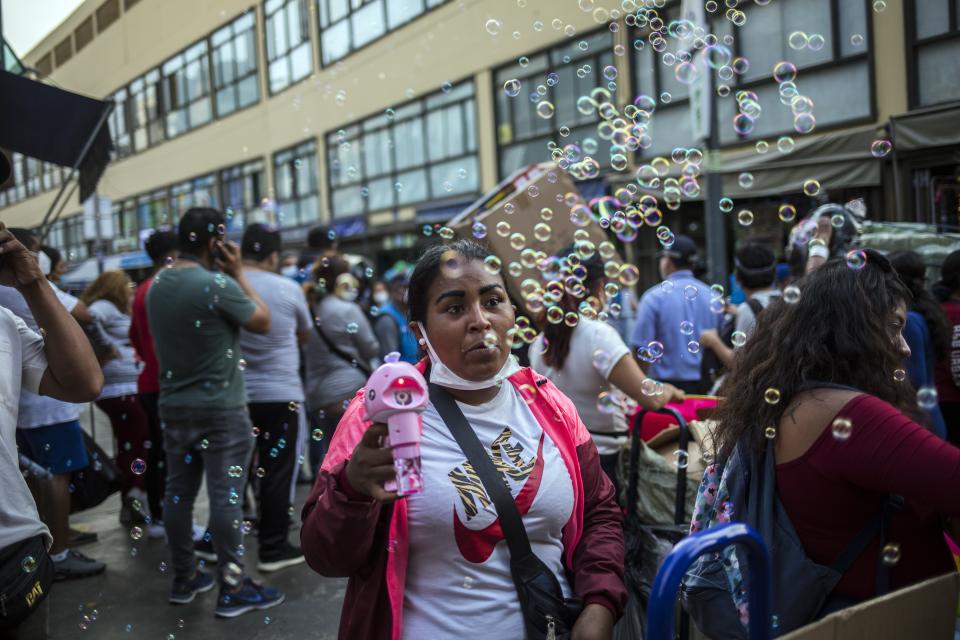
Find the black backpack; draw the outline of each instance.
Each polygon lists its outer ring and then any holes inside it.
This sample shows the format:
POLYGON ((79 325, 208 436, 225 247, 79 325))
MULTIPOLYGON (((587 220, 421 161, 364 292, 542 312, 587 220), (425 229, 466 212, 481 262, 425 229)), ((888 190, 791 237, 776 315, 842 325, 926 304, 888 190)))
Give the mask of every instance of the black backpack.
MULTIPOLYGON (((702 353, 701 366, 701 379, 708 387, 713 386, 720 377, 726 372, 726 368, 715 353, 710 349, 704 349, 702 353)), ((734 349, 732 338, 736 325, 736 317, 734 316, 724 324, 719 333, 720 337, 724 344, 734 349)), ((751 298, 746 301, 756 319, 764 308, 760 302, 751 298)))

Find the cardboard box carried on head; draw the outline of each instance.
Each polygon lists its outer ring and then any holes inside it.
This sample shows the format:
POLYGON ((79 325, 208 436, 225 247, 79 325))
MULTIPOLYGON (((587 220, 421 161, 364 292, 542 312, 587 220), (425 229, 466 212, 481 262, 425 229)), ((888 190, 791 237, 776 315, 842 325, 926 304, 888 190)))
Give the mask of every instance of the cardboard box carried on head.
MULTIPOLYGON (((525 313, 531 313, 521 293, 521 285, 527 278, 533 278, 544 285, 537 262, 521 261, 521 253, 528 248, 552 257, 575 240, 574 235, 578 230, 584 231, 590 241, 597 247, 604 242, 612 242, 607 233, 590 213, 569 175, 553 163, 534 164, 517 171, 449 222, 448 226, 461 238, 477 240, 501 260, 502 272, 510 294, 525 313)), ((615 250, 613 255, 605 260, 612 260, 622 265, 624 260, 615 250)))

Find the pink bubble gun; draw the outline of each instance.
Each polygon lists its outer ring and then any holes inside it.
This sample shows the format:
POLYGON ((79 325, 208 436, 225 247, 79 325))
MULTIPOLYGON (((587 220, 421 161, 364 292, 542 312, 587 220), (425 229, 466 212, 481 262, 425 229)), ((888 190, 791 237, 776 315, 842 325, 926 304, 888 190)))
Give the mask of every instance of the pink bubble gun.
POLYGON ((387 424, 396 475, 395 481, 388 481, 385 485, 386 491, 394 491, 401 496, 417 494, 423 490, 420 449, 421 425, 421 414, 426 409, 429 397, 427 383, 419 371, 411 364, 400 360, 400 353, 392 352, 385 357, 385 362, 370 377, 365 385, 364 404, 366 419, 373 422, 387 424))

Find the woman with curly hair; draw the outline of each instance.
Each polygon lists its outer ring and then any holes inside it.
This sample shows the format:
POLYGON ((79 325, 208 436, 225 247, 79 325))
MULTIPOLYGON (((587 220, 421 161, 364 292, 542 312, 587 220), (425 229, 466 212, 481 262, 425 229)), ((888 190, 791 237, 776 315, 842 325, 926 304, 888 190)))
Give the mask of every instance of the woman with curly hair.
MULTIPOLYGON (((889 493, 904 497, 904 506, 892 519, 888 541, 899 546, 901 561, 890 568, 890 587, 900 588, 952 570, 952 561, 943 537, 944 518, 960 516, 956 487, 960 485, 960 451, 917 423, 916 392, 901 366, 909 352, 903 333, 912 296, 885 256, 867 249, 865 266, 853 270, 842 259, 829 261, 799 282, 802 297, 793 304, 776 301, 773 312, 762 314, 751 340, 737 353, 736 365, 722 387, 716 435, 719 461, 724 463, 738 444, 751 456, 761 456, 768 446, 775 447, 777 493, 810 559, 831 566, 869 520, 877 515, 889 493)), ((881 542, 876 538, 837 583, 832 596, 845 604, 873 598, 881 542)))
POLYGON ((950 348, 952 329, 941 307, 925 286, 926 265, 922 256, 915 251, 903 250, 892 252, 888 257, 900 278, 910 291, 912 298, 908 310, 904 336, 912 354, 904 362, 910 381, 918 391, 918 405, 928 413, 935 432, 941 437, 946 438, 946 429, 943 416, 936 402, 934 371, 935 364, 947 357, 950 348))
POLYGON ((122 524, 144 523, 147 501, 145 475, 157 471, 149 469, 146 462, 148 455, 149 425, 147 416, 137 397, 137 379, 143 363, 137 359, 129 337, 131 304, 135 290, 129 276, 121 270, 109 270, 102 273, 81 295, 81 299, 88 307, 91 315, 113 347, 113 354, 103 359, 101 363, 105 381, 103 391, 95 403, 109 418, 116 442, 117 463, 122 475, 123 506, 120 516, 122 524))

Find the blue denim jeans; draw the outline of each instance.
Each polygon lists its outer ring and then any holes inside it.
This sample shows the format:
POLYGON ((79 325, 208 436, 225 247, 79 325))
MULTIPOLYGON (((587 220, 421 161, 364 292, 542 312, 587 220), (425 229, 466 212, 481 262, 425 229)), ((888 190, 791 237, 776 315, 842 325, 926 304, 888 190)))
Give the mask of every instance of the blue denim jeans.
POLYGON ((237 409, 213 410, 190 408, 160 408, 167 465, 164 519, 175 577, 184 579, 192 577, 196 569, 192 536, 193 506, 205 473, 209 502, 210 515, 208 526, 218 558, 218 567, 222 581, 230 562, 242 570, 243 534, 240 527, 235 525, 243 520, 242 501, 248 473, 247 469, 255 442, 246 406, 237 409))

